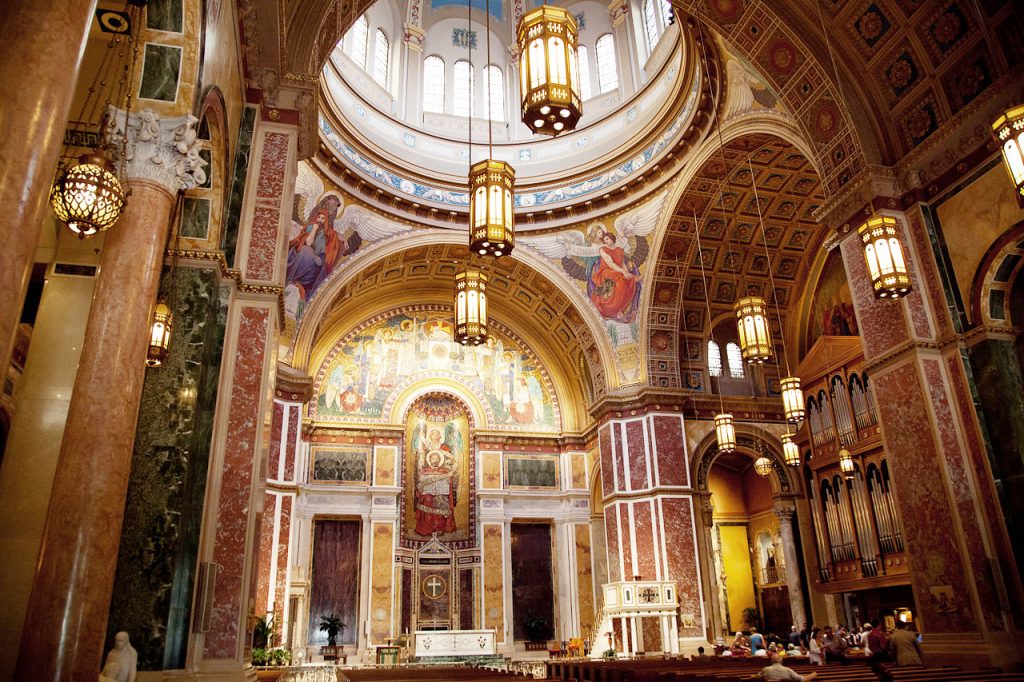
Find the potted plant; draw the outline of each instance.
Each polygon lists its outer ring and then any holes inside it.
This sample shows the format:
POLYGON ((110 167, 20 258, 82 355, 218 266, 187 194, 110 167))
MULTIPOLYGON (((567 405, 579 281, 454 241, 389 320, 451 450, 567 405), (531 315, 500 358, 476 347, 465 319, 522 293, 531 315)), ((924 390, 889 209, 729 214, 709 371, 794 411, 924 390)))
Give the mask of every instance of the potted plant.
POLYGON ((256 669, 256 678, 262 682, 277 680, 286 672, 285 668, 291 661, 291 652, 282 648, 269 649, 262 647, 252 649, 252 662, 256 669))
MULTIPOLYGON (((530 645, 535 645, 542 642, 545 649, 547 645, 546 636, 550 630, 550 626, 548 620, 543 616, 531 613, 526 616, 523 624, 528 638, 527 650, 531 650, 530 645)), ((536 645, 532 647, 536 650, 536 645)))
POLYGON ((254 651, 258 648, 266 649, 271 646, 274 634, 274 620, 273 615, 269 615, 264 618, 255 620, 252 633, 252 643, 254 651))
POLYGON ((346 626, 335 613, 328 616, 322 616, 319 628, 320 632, 326 632, 328 637, 328 646, 333 647, 337 646, 337 636, 343 631, 346 626))

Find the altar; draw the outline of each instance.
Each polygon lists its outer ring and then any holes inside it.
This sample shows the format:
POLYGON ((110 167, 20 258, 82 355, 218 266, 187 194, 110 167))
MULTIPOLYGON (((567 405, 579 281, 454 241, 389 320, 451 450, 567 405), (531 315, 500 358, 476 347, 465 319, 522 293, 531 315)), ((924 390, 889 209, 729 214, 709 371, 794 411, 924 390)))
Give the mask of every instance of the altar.
POLYGON ((426 657, 477 656, 491 656, 496 655, 496 638, 494 629, 486 630, 415 630, 415 657, 420 658, 426 657))

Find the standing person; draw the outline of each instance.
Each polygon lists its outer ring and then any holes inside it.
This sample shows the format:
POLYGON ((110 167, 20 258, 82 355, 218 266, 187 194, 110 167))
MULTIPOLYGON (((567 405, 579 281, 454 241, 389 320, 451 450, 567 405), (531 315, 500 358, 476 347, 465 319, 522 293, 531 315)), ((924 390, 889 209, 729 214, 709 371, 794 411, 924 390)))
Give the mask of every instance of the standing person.
POLYGON ((868 661, 870 668, 882 682, 891 682, 893 677, 884 664, 890 660, 890 644, 886 633, 879 619, 871 622, 872 629, 866 638, 866 651, 870 650, 868 661))
POLYGON ((895 657, 897 666, 923 665, 922 654, 916 635, 907 629, 904 621, 896 620, 896 630, 890 638, 890 647, 895 657))
POLYGON ((824 665, 821 638, 821 630, 815 626, 809 633, 809 641, 808 650, 809 662, 813 665, 824 665))
POLYGON ((789 644, 795 647, 800 647, 802 639, 801 634, 798 630, 797 626, 794 624, 791 628, 791 631, 788 637, 788 644, 789 644))
POLYGON ((761 678, 769 682, 778 682, 785 681, 804 682, 815 679, 818 676, 816 672, 804 677, 790 668, 783 666, 780 658, 778 654, 772 654, 770 658, 770 665, 762 670, 760 674, 761 678))
POLYGON ((848 647, 847 641, 844 636, 845 632, 841 629, 838 633, 834 633, 831 626, 826 626, 823 639, 824 647, 823 646, 824 662, 838 661, 845 666, 849 663, 845 652, 848 647))
POLYGON ((767 656, 767 651, 765 645, 764 636, 759 633, 756 628, 752 627, 751 630, 751 634, 749 638, 751 654, 755 656, 767 656))

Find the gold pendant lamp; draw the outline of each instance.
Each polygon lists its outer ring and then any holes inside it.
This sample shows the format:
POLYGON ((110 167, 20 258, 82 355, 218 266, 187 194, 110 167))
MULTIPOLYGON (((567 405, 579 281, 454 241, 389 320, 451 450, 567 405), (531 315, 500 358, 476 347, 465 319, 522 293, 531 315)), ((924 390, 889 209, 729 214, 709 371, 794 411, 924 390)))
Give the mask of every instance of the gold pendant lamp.
POLYGON ((762 364, 773 358, 772 341, 768 321, 768 312, 767 305, 764 299, 758 296, 748 296, 735 301, 734 310, 737 320, 737 327, 739 343, 743 359, 753 364, 762 364))
POLYGON ((784 433, 781 437, 783 448, 783 454, 786 465, 796 467, 801 464, 800 450, 798 444, 794 441, 795 433, 784 433))
POLYGON ((912 285, 897 227, 897 220, 888 216, 871 217, 857 229, 861 239, 863 251, 875 296, 880 299, 888 298, 895 300, 911 292, 912 285))
POLYGON ((582 102, 580 97, 577 52, 579 29, 573 16, 563 8, 550 5, 542 5, 522 16, 517 28, 517 44, 519 51, 521 105, 522 121, 535 133, 553 136, 574 130, 582 115, 582 102))
POLYGON ((485 342, 488 334, 487 323, 487 300, 486 295, 487 275, 477 268, 467 267, 455 275, 455 324, 454 337, 457 342, 463 345, 479 345, 485 342))
POLYGON ((1003 159, 1011 180, 1015 188, 1015 195, 1019 204, 1024 208, 1024 104, 1005 111, 992 125, 992 134, 1000 148, 1003 159))

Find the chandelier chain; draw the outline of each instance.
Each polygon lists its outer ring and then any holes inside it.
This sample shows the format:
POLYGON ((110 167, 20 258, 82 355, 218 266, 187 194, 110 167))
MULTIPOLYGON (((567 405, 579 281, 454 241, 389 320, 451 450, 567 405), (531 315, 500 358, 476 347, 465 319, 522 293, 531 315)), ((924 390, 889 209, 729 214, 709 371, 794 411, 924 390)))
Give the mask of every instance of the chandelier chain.
POLYGON ((773 270, 760 203, 756 182, 752 166, 751 155, 747 156, 747 162, 754 194, 762 240, 766 258, 772 297, 779 326, 780 339, 785 360, 787 376, 792 376, 786 344, 782 318, 775 285, 773 270))

